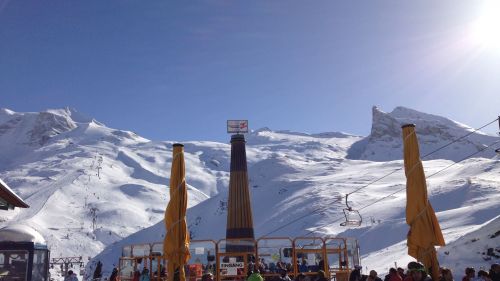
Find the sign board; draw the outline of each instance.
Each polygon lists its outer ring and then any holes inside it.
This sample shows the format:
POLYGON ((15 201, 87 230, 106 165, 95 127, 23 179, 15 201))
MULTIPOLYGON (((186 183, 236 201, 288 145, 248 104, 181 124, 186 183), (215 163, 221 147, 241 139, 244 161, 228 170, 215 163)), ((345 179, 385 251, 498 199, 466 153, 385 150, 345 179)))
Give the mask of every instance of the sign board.
POLYGON ((314 264, 316 259, 316 255, 313 253, 308 253, 307 255, 307 259, 309 264, 314 264))
POLYGON ((195 255, 203 255, 204 253, 204 248, 202 247, 196 247, 195 250, 195 255))
POLYGON ((220 268, 222 272, 222 275, 234 276, 238 274, 238 269, 240 269, 244 268, 244 263, 242 262, 231 262, 227 263, 220 263, 220 268))
POLYGON ((227 120, 227 133, 235 134, 244 133, 248 133, 248 120, 227 120))

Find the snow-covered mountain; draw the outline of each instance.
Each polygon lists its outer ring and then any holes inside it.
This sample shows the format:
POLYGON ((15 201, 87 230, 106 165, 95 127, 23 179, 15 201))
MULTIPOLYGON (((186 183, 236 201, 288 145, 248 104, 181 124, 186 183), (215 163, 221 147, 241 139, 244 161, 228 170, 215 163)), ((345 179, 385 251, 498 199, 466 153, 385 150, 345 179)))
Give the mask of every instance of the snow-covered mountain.
MULTIPOLYGON (((168 182, 173 142, 150 141, 130 132, 112 129, 71 109, 49 111, 41 113, 17 113, 4 109, 0 111, 0 175, 32 208, 0 214, 0 226, 17 222, 31 225, 45 236, 52 250, 52 256, 67 255, 91 256, 104 262, 105 270, 109 271, 120 254, 122 245, 147 241, 161 241, 164 234, 163 213, 168 201, 168 182), (92 210, 96 219, 94 228, 92 210)), ((348 197, 353 208, 360 209, 366 223, 362 227, 347 229, 338 225, 343 220, 341 196, 403 166, 400 123, 416 123, 422 155, 470 132, 471 128, 445 118, 398 107, 388 115, 375 108, 371 134, 367 138, 341 133, 310 134, 262 129, 247 134, 247 156, 256 236, 298 236, 320 234, 355 236, 360 240, 364 265, 383 271, 396 262, 406 264, 410 259, 406 254, 405 244, 407 228, 404 217, 405 193, 399 192, 376 204, 370 204, 404 187, 406 180, 401 170, 348 197)), ((436 211, 448 244, 481 227, 500 228, 498 217, 500 213, 500 161, 490 149, 479 157, 461 162, 428 179, 430 200, 436 211)), ((195 141, 184 143, 189 197, 188 224, 194 239, 210 238, 217 239, 224 237, 229 176, 230 145, 223 143, 195 141)), ((424 167, 428 176, 500 138, 477 132, 425 159, 424 167)))
MULTIPOLYGON (((348 158, 353 159, 359 159, 375 161, 389 161, 403 158, 402 151, 401 125, 412 123, 416 125, 416 131, 418 135, 422 157, 459 137, 475 130, 466 125, 438 116, 424 113, 402 107, 397 107, 390 113, 386 113, 375 107, 372 108, 372 117, 373 121, 370 135, 354 144, 349 151, 348 158)), ((440 159, 446 159, 454 161, 459 161, 464 158, 496 140, 496 137, 488 135, 479 131, 473 133, 469 136, 451 145, 448 149, 436 152, 423 160, 440 159)), ((496 154, 493 150, 486 150, 476 156, 490 158, 496 154)))
MULTIPOLYGON (((169 196, 167 186, 170 169, 172 142, 151 142, 131 132, 111 129, 92 119, 83 117, 74 110, 53 110, 37 113, 17 113, 2 108, 0 115, 0 177, 20 196, 30 205, 30 209, 17 209, 12 212, 0 212, 1 225, 17 222, 28 224, 43 234, 49 242, 53 256, 64 256, 73 255, 93 256, 98 253, 107 245, 141 229, 161 221, 169 196)), ((186 149, 186 159, 192 169, 189 176, 189 205, 193 206, 217 193, 222 186, 217 183, 219 178, 227 178, 227 173, 210 162, 212 155, 221 155, 221 159, 228 156, 228 145, 206 142, 199 142, 186 149)))

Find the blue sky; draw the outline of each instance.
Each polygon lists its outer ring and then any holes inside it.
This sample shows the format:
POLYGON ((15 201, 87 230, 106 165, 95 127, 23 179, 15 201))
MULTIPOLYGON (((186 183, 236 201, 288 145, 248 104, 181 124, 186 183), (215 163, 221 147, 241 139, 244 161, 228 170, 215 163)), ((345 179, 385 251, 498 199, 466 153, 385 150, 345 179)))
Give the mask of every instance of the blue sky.
POLYGON ((198 1, 84 0, 22 1, 0 0, 0 106, 17 111, 33 111, 70 106, 112 127, 134 131, 145 137, 156 140, 228 140, 225 130, 226 119, 249 119, 252 130, 262 127, 308 132, 342 131, 367 136, 371 126, 371 106, 376 105, 386 112, 401 104, 428 113, 441 115, 476 127, 493 120, 500 112, 500 47, 485 47, 472 36, 470 27, 484 12, 486 1, 198 1))

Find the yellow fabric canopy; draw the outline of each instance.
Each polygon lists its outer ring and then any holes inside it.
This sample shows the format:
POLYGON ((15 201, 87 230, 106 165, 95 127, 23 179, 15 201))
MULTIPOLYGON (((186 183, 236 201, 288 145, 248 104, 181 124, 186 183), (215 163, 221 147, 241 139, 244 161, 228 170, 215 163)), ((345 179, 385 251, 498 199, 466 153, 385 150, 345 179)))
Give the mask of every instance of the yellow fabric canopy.
POLYGON ((407 185, 406 190, 407 194, 406 215, 406 221, 410 228, 407 239, 408 249, 408 254, 424 264, 434 280, 439 280, 439 265, 434 246, 444 246, 445 242, 435 213, 428 199, 427 189, 425 176, 420 156, 418 143, 414 125, 403 125, 404 157, 405 172, 407 179, 407 185))
POLYGON ((167 269, 168 281, 174 281, 174 271, 179 270, 179 281, 186 281, 185 275, 184 266, 190 259, 189 244, 190 240, 186 222, 187 198, 187 190, 185 180, 185 174, 184 151, 183 145, 178 144, 174 144, 173 151, 173 156, 170 181, 170 200, 167 207, 165 215, 166 233, 163 246, 165 255, 168 263, 167 269))

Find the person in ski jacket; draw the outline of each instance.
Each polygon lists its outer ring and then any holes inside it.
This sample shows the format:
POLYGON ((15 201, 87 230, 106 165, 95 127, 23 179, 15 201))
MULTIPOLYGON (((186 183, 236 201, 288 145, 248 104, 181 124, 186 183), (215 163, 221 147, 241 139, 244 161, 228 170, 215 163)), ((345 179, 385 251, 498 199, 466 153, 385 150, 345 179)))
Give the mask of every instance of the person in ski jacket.
POLYGON ((500 281, 500 264, 496 263, 491 265, 489 273, 490 277, 492 280, 493 281, 500 281))
POLYGON ((204 274, 203 275, 201 280, 204 281, 213 281, 214 279, 213 274, 210 272, 208 272, 204 274))
POLYGON ((371 270, 367 279, 367 280, 372 281, 382 281, 382 279, 378 277, 378 273, 374 270, 371 270))
POLYGON ((399 275, 398 271, 394 268, 390 268, 389 274, 386 277, 387 280, 385 281, 402 281, 402 277, 399 275))
POLYGON ((111 275, 109 279, 109 281, 117 281, 118 273, 118 272, 117 268, 113 268, 112 274, 111 275))
POLYGON ((66 278, 65 276, 64 281, 78 281, 78 279, 75 274, 74 274, 72 270, 69 270, 67 273, 66 278))
POLYGON ((472 267, 467 267, 465 270, 465 275, 462 279, 462 281, 470 281, 474 280, 475 276, 475 269, 472 267))
POLYGON ((484 270, 479 270, 477 276, 478 277, 474 280, 481 281, 492 281, 488 273, 484 270))
POLYGON ((403 268, 399 267, 398 266, 397 271, 399 275, 400 277, 401 275, 402 280, 405 280, 406 276, 405 271, 403 268))
POLYGON ((319 270, 316 277, 315 281, 327 281, 326 275, 324 271, 323 270, 319 270))
POLYGON ((299 272, 308 272, 309 270, 308 271, 307 261, 304 259, 302 259, 302 261, 299 267, 299 272))
POLYGON ((247 281, 262 281, 264 280, 262 276, 260 275, 260 271, 258 270, 253 271, 249 276, 248 275, 247 281))
POLYGON ((410 276, 405 279, 406 281, 410 277, 412 281, 432 281, 431 277, 428 275, 423 264, 419 262, 410 262, 409 267, 409 272, 408 276, 410 276))
POLYGON ((286 269, 280 269, 279 272, 280 272, 280 276, 275 280, 279 281, 291 281, 290 277, 288 276, 287 271, 286 269))
POLYGON ((355 265, 354 268, 354 270, 350 273, 349 280, 350 281, 360 281, 361 279, 361 271, 362 267, 359 265, 355 265))
POLYGON ((446 268, 442 268, 441 271, 440 281, 454 281, 452 273, 450 269, 446 268))
POLYGON ((295 281, 305 281, 306 279, 306 278, 305 274, 301 273, 299 273, 294 280, 295 281))
POLYGON ((139 281, 150 281, 149 270, 146 268, 144 268, 139 279, 139 281))
POLYGON ((139 270, 136 270, 134 273, 132 281, 140 281, 140 278, 141 274, 139 270))

